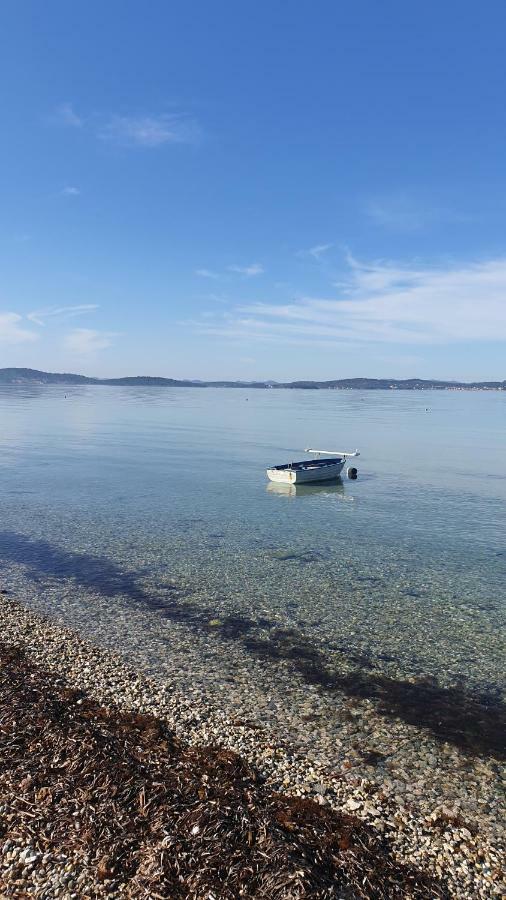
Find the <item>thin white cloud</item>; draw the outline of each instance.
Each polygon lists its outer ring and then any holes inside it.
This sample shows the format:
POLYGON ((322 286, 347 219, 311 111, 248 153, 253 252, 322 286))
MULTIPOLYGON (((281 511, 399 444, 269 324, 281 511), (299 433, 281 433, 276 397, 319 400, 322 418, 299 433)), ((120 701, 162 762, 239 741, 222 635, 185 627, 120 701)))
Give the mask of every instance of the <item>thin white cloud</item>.
POLYGON ((369 219, 376 225, 385 228, 394 230, 411 232, 419 230, 424 226, 427 217, 421 211, 408 206, 401 202, 390 203, 385 202, 371 201, 366 207, 365 212, 369 219))
POLYGON ((5 313, 0 313, 0 343, 7 344, 15 344, 34 341, 38 339, 38 334, 21 327, 19 324, 22 320, 22 316, 15 313, 7 312, 5 313))
POLYGON ((311 248, 306 252, 310 255, 317 260, 327 252, 333 245, 329 243, 327 244, 323 244, 317 245, 311 248))
POLYGON ((229 303, 228 299, 221 294, 206 294, 204 299, 207 300, 212 300, 214 304, 215 303, 229 303))
POLYGON ((221 279, 230 280, 230 275, 226 275, 229 273, 238 274, 247 278, 255 277, 264 273, 264 268, 260 263, 255 263, 247 266, 229 265, 225 273, 221 273, 214 270, 210 270, 206 268, 200 268, 195 270, 195 274, 207 278, 217 280, 221 279))
POLYGON ((149 148, 155 148, 166 144, 187 143, 193 143, 198 139, 199 130, 195 120, 180 114, 162 114, 160 115, 128 116, 115 115, 99 130, 99 137, 103 140, 125 146, 149 148))
POLYGON ((338 296, 329 298, 302 297, 288 304, 259 303, 239 308, 220 329, 220 334, 283 342, 289 340, 349 342, 364 344, 377 343, 415 345, 506 340, 506 258, 446 267, 404 266, 385 261, 366 264, 348 256, 348 275, 338 285, 338 296))
POLYGON ((72 197, 79 196, 81 193, 80 189, 74 186, 67 186, 62 189, 61 193, 63 196, 67 196, 72 197))
MULTIPOLYGON (((303 330, 272 328, 272 323, 263 323, 251 318, 242 318, 232 319, 227 323, 215 325, 197 321, 181 323, 193 327, 198 333, 220 337, 227 338, 247 346, 253 341, 257 341, 274 345, 307 346, 320 347, 318 346, 334 347, 341 341, 336 335, 328 334, 310 334, 303 330)), ((346 340, 347 349, 363 347, 363 343, 346 340)))
POLYGON ((43 326, 46 324, 45 319, 50 318, 62 321, 93 311, 99 308, 98 304, 80 304, 80 305, 60 307, 49 307, 31 312, 26 315, 28 319, 37 324, 43 326))
POLYGON ((214 271, 204 268, 199 269, 195 270, 195 274, 201 277, 216 280, 220 278, 220 274, 214 271))
POLYGON ((383 197, 370 199, 365 205, 364 212, 374 225, 387 230, 409 233, 419 231, 437 224, 465 224, 472 221, 472 217, 438 205, 430 205, 424 198, 413 196, 407 193, 398 193, 383 197))
POLYGON ((231 265, 227 267, 229 271, 235 273, 240 274, 246 277, 254 277, 264 273, 264 268, 260 263, 255 263, 247 266, 231 265))
POLYGON ((75 113, 72 103, 66 102, 58 106, 55 112, 54 118, 60 123, 73 128, 81 128, 83 125, 83 119, 75 113))
POLYGON ((85 356, 92 355, 111 346, 113 339, 118 334, 111 332, 102 332, 91 329, 79 328, 81 329, 75 329, 67 334, 64 339, 64 345, 65 349, 79 356, 85 356))
MULTIPOLYGON (((59 105, 50 118, 53 123, 95 132, 95 137, 105 141, 127 147, 154 148, 169 144, 189 144, 197 142, 201 135, 201 130, 195 119, 184 113, 169 113, 128 115, 114 114, 107 116, 101 113, 85 119, 76 113, 71 103, 66 102, 59 105)), ((72 193, 73 189, 63 192, 72 193)))

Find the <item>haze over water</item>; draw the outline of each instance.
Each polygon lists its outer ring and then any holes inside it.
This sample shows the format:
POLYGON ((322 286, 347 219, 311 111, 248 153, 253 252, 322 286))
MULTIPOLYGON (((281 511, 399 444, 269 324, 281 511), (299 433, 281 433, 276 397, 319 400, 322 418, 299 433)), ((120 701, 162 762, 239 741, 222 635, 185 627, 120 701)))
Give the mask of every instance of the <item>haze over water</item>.
POLYGON ((359 671, 362 667, 398 678, 431 677, 444 686, 464 685, 468 692, 498 696, 506 579, 506 470, 506 393, 386 392, 18 386, 0 389, 1 582, 12 594, 74 624, 98 641, 123 649, 153 619, 153 627, 164 615, 178 626, 168 643, 137 640, 146 667, 175 667, 177 637, 201 631, 211 654, 222 647, 224 672, 215 660, 206 675, 204 658, 199 676, 218 688, 232 657, 237 667, 268 640, 273 628, 285 629, 300 646, 317 648, 322 657, 359 671), (303 447, 360 451, 358 480, 300 489, 270 485, 265 477, 266 466, 304 457, 303 447), (221 641, 220 623, 236 622, 221 641))

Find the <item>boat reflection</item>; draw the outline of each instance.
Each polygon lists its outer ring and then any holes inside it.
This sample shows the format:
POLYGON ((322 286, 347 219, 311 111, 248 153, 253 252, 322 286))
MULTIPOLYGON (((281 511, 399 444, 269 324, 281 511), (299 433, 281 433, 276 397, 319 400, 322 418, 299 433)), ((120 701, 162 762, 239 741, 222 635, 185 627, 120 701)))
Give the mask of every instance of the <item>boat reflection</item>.
POLYGON ((344 484, 340 478, 331 483, 297 484, 270 482, 265 486, 268 493, 289 498, 314 496, 317 495, 326 495, 330 496, 334 495, 338 499, 352 499, 345 496, 344 484))

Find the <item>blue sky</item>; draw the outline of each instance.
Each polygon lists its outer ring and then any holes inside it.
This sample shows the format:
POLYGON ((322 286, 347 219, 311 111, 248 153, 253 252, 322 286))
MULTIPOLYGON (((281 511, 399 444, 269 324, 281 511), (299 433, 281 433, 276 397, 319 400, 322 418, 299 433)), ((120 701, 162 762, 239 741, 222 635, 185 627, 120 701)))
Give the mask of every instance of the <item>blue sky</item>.
POLYGON ((42 2, 4 0, 0 14, 0 70, 2 89, 2 139, 0 143, 0 366, 16 365, 101 375, 144 374, 204 378, 332 378, 352 376, 506 378, 506 106, 504 102, 506 10, 503 3, 427 2, 423 4, 370 0, 357 3, 217 0, 42 2))

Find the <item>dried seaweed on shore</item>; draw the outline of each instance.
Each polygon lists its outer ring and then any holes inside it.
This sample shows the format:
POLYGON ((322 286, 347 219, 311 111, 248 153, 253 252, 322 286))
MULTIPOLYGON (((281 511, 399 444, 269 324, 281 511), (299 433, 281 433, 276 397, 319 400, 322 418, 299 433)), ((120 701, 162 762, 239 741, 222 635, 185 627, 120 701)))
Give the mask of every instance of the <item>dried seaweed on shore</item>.
POLYGON ((443 885, 414 869, 397 863, 387 842, 359 820, 314 803, 273 793, 238 755, 215 748, 191 748, 174 738, 161 720, 102 707, 64 684, 61 679, 33 666, 19 649, 0 646, 0 844, 4 849, 4 868, 0 870, 0 892, 4 897, 49 896, 47 880, 54 867, 48 860, 66 863, 60 896, 154 898, 193 898, 197 900, 233 900, 237 898, 369 898, 448 897, 443 885), (10 860, 13 847, 29 848, 10 860))

